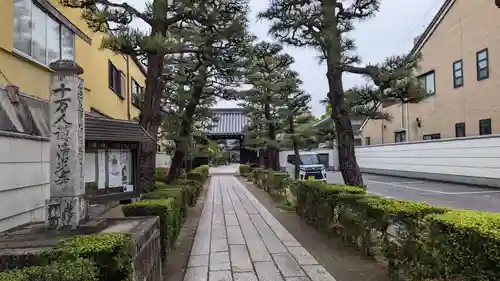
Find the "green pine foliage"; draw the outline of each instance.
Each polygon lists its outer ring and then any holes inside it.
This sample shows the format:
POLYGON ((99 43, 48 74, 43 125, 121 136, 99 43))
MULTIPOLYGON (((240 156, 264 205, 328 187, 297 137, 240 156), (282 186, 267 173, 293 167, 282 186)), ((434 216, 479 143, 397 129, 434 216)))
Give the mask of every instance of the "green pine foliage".
POLYGON ((354 133, 350 119, 351 115, 361 114, 371 118, 389 118, 388 114, 381 111, 381 102, 391 101, 414 102, 419 102, 425 95, 421 85, 413 75, 420 55, 408 54, 391 57, 382 63, 360 66, 361 60, 356 53, 355 40, 349 36, 354 29, 355 23, 375 16, 380 6, 380 0, 356 0, 347 2, 339 0, 299 0, 295 1, 281 0, 271 0, 267 9, 259 14, 259 18, 267 20, 271 22, 269 33, 275 38, 284 43, 298 47, 307 47, 317 49, 320 61, 326 63, 327 69, 326 75, 328 80, 329 90, 327 97, 332 109, 331 116, 334 122, 339 150, 339 163, 345 183, 357 186, 363 186, 363 181, 354 153, 354 133), (356 88, 344 92, 342 81, 342 73, 351 73, 365 76, 374 84, 356 88))

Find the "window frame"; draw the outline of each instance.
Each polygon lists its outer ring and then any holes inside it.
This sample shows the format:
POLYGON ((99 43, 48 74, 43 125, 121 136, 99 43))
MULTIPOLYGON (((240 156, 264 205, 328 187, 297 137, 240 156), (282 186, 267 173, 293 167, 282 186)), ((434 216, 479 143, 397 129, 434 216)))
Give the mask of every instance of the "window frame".
POLYGON ((371 145, 371 137, 365 137, 365 145, 371 145))
POLYGON ((426 92, 426 96, 429 97, 435 96, 437 91, 436 88, 436 74, 435 70, 431 70, 423 74, 418 77, 421 81, 426 92), (430 76, 428 75, 433 75, 434 92, 430 93, 427 90, 427 76, 430 76))
POLYGON ((394 132, 394 142, 397 143, 404 142, 408 141, 406 139, 406 131, 404 130, 400 131, 398 131, 394 132), (398 137, 399 135, 399 139, 398 137), (402 136, 404 137, 401 137, 402 136))
POLYGON ((132 98, 131 96, 132 105, 133 105, 138 108, 142 107, 141 106, 140 96, 144 94, 144 87, 142 87, 132 76, 131 81, 131 92, 132 98), (134 89, 137 89, 138 93, 134 94, 134 89), (134 96, 134 95, 138 96, 137 97, 136 99, 134 96))
POLYGON ((454 88, 459 88, 464 86, 464 81, 463 64, 463 60, 461 59, 456 61, 455 61, 452 66, 453 76, 453 84, 454 88), (455 69, 455 65, 457 65, 457 64, 461 65, 459 69, 455 69), (461 78, 461 84, 458 84, 456 80, 460 78, 461 78), (457 76, 457 71, 460 71, 462 75, 458 76, 457 76))
POLYGON ((479 135, 491 135, 492 133, 492 129, 491 118, 487 118, 489 119, 483 119, 479 120, 479 135), (489 132, 487 132, 485 133, 483 129, 482 131, 483 126, 483 122, 488 122, 486 123, 489 127, 489 132))
MULTIPOLYGON (((15 46, 15 42, 13 44, 12 49, 14 53, 35 63, 48 68, 50 64, 49 60, 48 36, 49 20, 51 20, 58 24, 58 30, 59 40, 58 45, 59 59, 63 59, 63 27, 70 32, 72 36, 72 56, 71 60, 75 60, 76 54, 76 45, 75 38, 78 34, 74 31, 74 26, 68 26, 67 21, 62 20, 60 14, 53 12, 56 11, 46 0, 27 0, 26 2, 31 3, 30 10, 30 21, 33 22, 33 10, 37 9, 45 15, 45 39, 44 37, 45 44, 45 61, 41 61, 34 56, 33 47, 33 31, 32 22, 30 25, 30 50, 29 54, 15 46)), ((12 33, 15 41, 16 31, 14 27, 12 33)), ((14 10, 14 17, 16 16, 14 10)))
POLYGON ((422 137, 423 140, 434 140, 441 139, 441 134, 439 133, 433 133, 429 134, 424 134, 422 137))
POLYGON ((477 52, 476 53, 476 67, 477 81, 480 81, 485 80, 489 78, 489 52, 488 48, 485 48, 477 52), (480 71, 482 70, 486 70, 486 76, 482 77, 480 77, 480 71), (486 67, 481 69, 479 64, 484 61, 486 62, 486 67), (485 58, 480 60, 479 57, 482 53, 483 53, 487 54, 485 58))
POLYGON ((112 60, 108 60, 108 87, 123 100, 125 99, 123 92, 124 89, 122 89, 123 84, 122 77, 122 72, 110 61, 112 60))
POLYGON ((455 137, 457 138, 466 137, 466 126, 465 122, 460 122, 455 124, 455 137), (463 128, 463 136, 459 136, 459 130, 462 130, 463 128))

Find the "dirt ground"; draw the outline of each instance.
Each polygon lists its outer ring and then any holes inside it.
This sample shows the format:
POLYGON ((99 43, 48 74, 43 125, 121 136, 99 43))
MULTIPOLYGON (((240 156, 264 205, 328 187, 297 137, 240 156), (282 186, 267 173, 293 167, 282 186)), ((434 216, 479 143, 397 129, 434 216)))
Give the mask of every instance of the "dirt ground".
POLYGON ((189 256, 196 233, 197 228, 202 212, 204 203, 204 199, 208 190, 209 179, 204 185, 204 189, 197 202, 196 206, 188 209, 188 213, 186 219, 178 237, 175 248, 171 250, 168 255, 166 264, 164 265, 163 272, 164 277, 162 281, 183 281, 184 276, 189 260, 189 256))
POLYGON ((278 207, 271 197, 263 190, 256 187, 251 183, 246 181, 240 177, 240 180, 248 189, 267 209, 309 252, 312 255, 324 266, 337 281, 389 281, 386 269, 381 263, 363 258, 362 253, 356 249, 347 245, 339 239, 335 237, 329 237, 310 226, 300 219, 295 212, 284 210, 278 207))

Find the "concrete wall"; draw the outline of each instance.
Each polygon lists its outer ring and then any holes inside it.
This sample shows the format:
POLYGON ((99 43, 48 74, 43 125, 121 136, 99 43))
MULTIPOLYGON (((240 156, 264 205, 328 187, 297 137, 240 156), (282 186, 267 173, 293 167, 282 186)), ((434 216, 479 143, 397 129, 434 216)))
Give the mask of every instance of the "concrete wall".
POLYGON ((170 167, 172 159, 171 155, 164 153, 157 153, 156 156, 156 167, 170 167))
POLYGON ((482 136, 411 142, 357 147, 356 152, 357 161, 363 172, 418 178, 438 180, 496 187, 500 187, 500 135, 492 135, 488 136, 482 136))
POLYGON ((50 144, 46 139, 2 131, 0 131, 0 177, 1 181, 0 188, 0 232, 26 223, 44 220, 44 215, 45 199, 49 197, 50 187, 50 144))

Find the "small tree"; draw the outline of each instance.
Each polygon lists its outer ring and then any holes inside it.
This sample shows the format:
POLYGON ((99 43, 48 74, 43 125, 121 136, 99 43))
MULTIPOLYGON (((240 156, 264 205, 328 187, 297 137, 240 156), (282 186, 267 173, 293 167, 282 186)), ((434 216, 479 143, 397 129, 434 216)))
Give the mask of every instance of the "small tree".
POLYGON ((289 69, 294 60, 290 55, 282 53, 282 47, 277 44, 273 44, 266 42, 260 42, 252 48, 251 56, 252 63, 248 70, 246 77, 246 82, 254 87, 242 93, 243 105, 245 109, 245 113, 250 117, 250 124, 245 137, 246 146, 263 149, 261 156, 265 155, 267 160, 263 163, 266 168, 274 170, 280 170, 279 155, 279 143, 276 137, 282 129, 281 122, 279 118, 278 109, 280 105, 279 93, 285 82, 286 78, 284 75, 289 69))
POLYGON ((350 185, 364 186, 362 176, 356 160, 354 146, 354 135, 350 118, 349 106, 345 99, 342 81, 342 74, 347 73, 359 74, 369 77, 377 87, 375 91, 380 93, 380 99, 364 104, 378 109, 378 100, 384 100, 396 92, 408 101, 419 101, 421 94, 421 89, 413 76, 413 72, 416 65, 418 56, 408 55, 399 56, 388 59, 384 64, 376 65, 358 66, 360 59, 354 52, 355 48, 354 41, 346 35, 354 29, 354 23, 374 16, 380 5, 380 0, 352 0, 347 7, 344 0, 298 0, 294 1, 282 0, 271 0, 268 8, 265 12, 259 14, 260 18, 271 20, 270 34, 282 42, 300 47, 312 47, 320 52, 320 58, 326 62, 329 91, 327 97, 332 109, 331 116, 334 122, 337 135, 338 152, 340 168, 345 183, 350 185), (405 92, 399 90, 404 89, 416 89, 418 90, 405 92))
POLYGON ((285 126, 283 142, 282 146, 287 147, 291 147, 294 152, 294 175, 295 179, 298 179, 300 169, 299 152, 301 148, 307 147, 316 142, 314 138, 316 133, 313 126, 311 126, 312 117, 309 104, 311 99, 310 95, 299 89, 302 82, 298 77, 298 73, 290 71, 285 75, 285 79, 279 92, 279 96, 282 103, 279 110, 281 116, 280 120, 284 120, 285 126))

